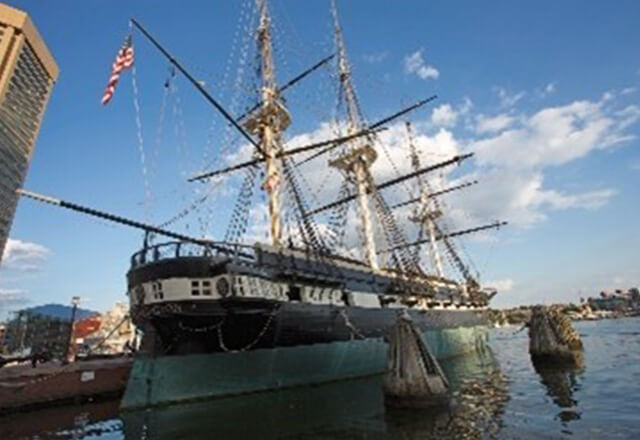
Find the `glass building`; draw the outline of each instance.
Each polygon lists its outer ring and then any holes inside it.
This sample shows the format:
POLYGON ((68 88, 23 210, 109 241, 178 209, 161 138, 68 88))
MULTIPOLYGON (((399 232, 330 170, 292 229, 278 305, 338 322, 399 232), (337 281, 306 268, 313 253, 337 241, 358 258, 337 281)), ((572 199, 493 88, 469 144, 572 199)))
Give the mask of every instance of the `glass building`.
POLYGON ((15 212, 18 198, 15 190, 23 185, 42 119, 51 91, 58 75, 58 67, 28 15, 22 11, 0 4, 0 258, 3 253, 15 212))

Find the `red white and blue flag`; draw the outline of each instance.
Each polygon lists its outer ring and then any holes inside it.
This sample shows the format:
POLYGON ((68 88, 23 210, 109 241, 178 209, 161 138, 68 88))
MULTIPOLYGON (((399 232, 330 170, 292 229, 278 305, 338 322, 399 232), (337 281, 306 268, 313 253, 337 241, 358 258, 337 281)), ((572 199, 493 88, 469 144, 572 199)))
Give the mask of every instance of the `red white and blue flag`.
POLYGON ((122 71, 131 67, 134 62, 134 50, 132 44, 132 38, 130 34, 125 40, 124 44, 118 52, 114 63, 113 64, 112 69, 107 86, 101 101, 102 105, 106 105, 112 98, 121 73, 122 71))

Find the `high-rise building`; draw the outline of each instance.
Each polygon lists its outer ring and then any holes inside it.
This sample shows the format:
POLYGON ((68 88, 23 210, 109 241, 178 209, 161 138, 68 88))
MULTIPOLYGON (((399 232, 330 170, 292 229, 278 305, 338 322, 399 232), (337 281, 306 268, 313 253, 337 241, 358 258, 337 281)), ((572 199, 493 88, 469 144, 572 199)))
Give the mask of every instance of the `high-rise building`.
POLYGON ((58 75, 58 68, 53 58, 28 15, 22 11, 0 4, 0 258, 2 257, 15 212, 18 198, 15 191, 23 185, 44 112, 52 89, 58 75))

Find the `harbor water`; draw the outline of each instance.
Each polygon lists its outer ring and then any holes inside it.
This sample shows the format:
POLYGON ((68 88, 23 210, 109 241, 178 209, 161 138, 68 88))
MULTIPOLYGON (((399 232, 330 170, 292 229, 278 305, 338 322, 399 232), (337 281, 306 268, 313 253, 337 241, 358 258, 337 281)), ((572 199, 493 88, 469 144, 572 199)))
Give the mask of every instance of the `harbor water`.
POLYGON ((443 362, 442 366, 452 386, 454 398, 450 409, 386 412, 383 401, 381 376, 308 387, 171 406, 142 411, 119 413, 117 401, 53 408, 32 413, 16 414, 0 418, 0 439, 180 439, 241 438, 366 439, 509 438, 528 439, 567 438, 640 439, 640 317, 575 323, 585 345, 584 365, 574 368, 534 367, 529 359, 527 334, 513 327, 492 330, 488 350, 443 362))

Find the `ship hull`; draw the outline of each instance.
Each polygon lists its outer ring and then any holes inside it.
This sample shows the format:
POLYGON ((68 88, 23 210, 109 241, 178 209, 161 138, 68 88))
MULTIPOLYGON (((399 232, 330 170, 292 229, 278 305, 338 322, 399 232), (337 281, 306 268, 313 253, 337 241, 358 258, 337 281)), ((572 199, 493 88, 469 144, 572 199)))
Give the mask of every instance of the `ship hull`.
MULTIPOLYGON (((287 303, 278 305, 278 314, 266 314, 274 304, 250 305, 242 307, 251 317, 243 320, 227 321, 225 325, 215 324, 220 317, 209 310, 204 321, 203 314, 174 316, 168 314, 153 321, 157 340, 151 349, 147 339, 146 351, 135 360, 122 404, 123 409, 129 409, 323 383, 378 374, 385 370, 387 345, 384 338, 394 321, 398 310, 390 309, 369 309, 354 307, 340 307, 287 303), (169 345, 164 332, 174 335, 173 345, 169 345), (245 327, 243 332, 233 327, 234 322, 245 327), (240 334, 244 335, 240 340, 228 338, 240 334), (188 341, 187 345, 181 345, 180 340, 188 341), (177 331, 176 322, 181 323, 177 331)), ((410 313, 437 358, 442 359, 467 353, 485 345, 487 334, 486 315, 485 311, 455 310, 430 310, 410 313)), ((236 303, 236 313, 241 307, 236 303)))
POLYGON ((485 344, 488 321, 486 302, 466 293, 462 286, 450 280, 373 271, 362 263, 289 249, 255 246, 251 252, 245 247, 237 257, 185 254, 184 245, 157 245, 134 255, 128 280, 132 319, 144 334, 122 402, 123 409, 129 409, 323 383, 378 374, 385 370, 387 346, 386 340, 400 313, 408 313, 425 338, 436 357, 442 359, 470 352, 485 344))

